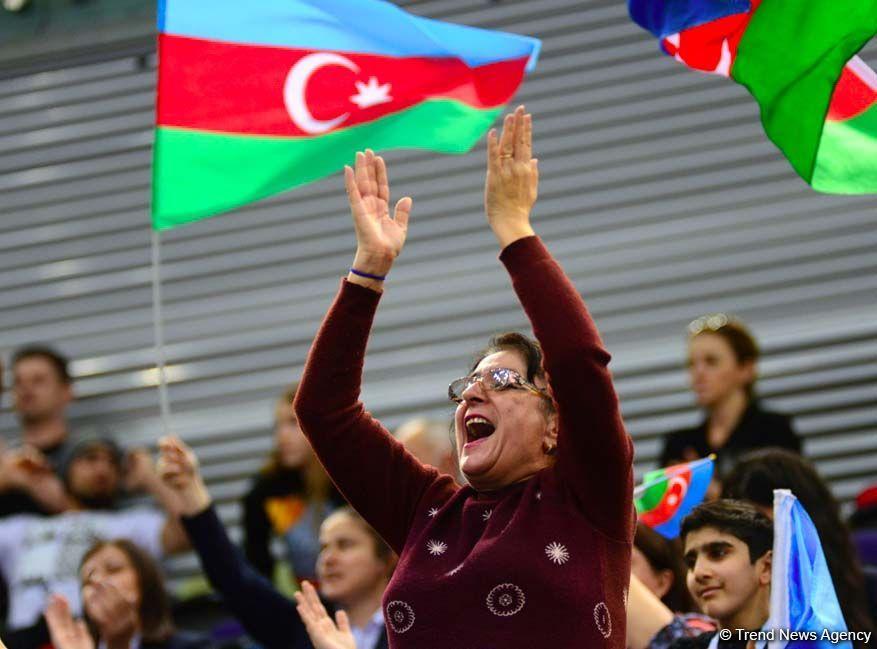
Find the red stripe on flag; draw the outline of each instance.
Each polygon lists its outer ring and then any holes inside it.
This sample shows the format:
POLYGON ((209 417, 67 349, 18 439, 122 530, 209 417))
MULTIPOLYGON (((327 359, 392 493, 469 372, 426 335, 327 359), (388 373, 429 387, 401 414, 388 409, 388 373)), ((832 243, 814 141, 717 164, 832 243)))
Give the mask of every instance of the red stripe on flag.
POLYGON ((244 45, 159 34, 160 61, 157 108, 157 124, 210 131, 257 135, 302 136, 315 135, 371 121, 433 98, 455 99, 477 108, 491 108, 507 103, 523 80, 527 58, 470 68, 459 59, 399 58, 342 52, 323 53, 307 50, 244 45), (298 63, 297 79, 306 83, 290 83, 290 96, 302 99, 298 111, 290 109, 290 101, 285 100, 284 89, 291 71, 298 63))
POLYGON ((845 66, 834 90, 826 120, 841 121, 850 119, 864 112, 877 102, 877 80, 873 71, 860 59, 856 59, 845 66))

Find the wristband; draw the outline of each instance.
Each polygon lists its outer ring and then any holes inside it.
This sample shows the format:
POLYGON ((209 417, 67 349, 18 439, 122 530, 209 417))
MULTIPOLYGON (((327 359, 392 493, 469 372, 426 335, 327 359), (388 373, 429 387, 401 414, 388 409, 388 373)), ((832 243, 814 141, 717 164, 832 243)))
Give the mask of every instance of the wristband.
POLYGON ((386 275, 379 275, 371 274, 366 272, 360 271, 350 266, 349 272, 357 276, 361 277, 375 280, 382 281, 386 279, 386 275))

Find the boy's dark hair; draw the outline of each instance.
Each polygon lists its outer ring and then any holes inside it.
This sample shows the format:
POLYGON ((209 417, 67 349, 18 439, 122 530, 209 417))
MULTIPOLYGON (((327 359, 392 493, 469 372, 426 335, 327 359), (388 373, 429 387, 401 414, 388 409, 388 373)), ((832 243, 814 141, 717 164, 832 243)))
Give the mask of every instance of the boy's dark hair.
POLYGON ((710 527, 739 539, 747 545, 752 565, 767 552, 773 548, 773 522, 752 504, 744 501, 727 499, 715 501, 701 504, 683 519, 680 536, 684 542, 687 535, 703 528, 710 527))
POLYGON ((30 345, 17 349, 13 354, 12 363, 13 369, 20 361, 31 358, 42 358, 49 362, 54 369, 59 380, 63 383, 68 385, 72 383, 72 378, 69 372, 68 365, 68 359, 63 355, 51 347, 43 345, 30 345))

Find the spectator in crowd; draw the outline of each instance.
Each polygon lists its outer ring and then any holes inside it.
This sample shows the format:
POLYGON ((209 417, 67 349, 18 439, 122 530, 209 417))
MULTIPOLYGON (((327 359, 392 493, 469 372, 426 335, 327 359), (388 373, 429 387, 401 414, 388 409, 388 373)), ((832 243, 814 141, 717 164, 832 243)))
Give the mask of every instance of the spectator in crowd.
POLYGON ((344 504, 300 429, 292 405, 297 385, 286 389, 277 402, 275 410, 275 447, 268 463, 257 476, 244 499, 244 548, 247 559, 262 574, 272 579, 276 562, 270 548, 272 536, 276 535, 283 539, 287 557, 297 578, 313 580, 319 545, 319 526, 333 510, 344 504))
MULTIPOLYGON (((67 488, 71 510, 51 517, 19 515, 0 520, 0 568, 9 586, 10 598, 8 628, 28 638, 15 646, 26 646, 42 632, 41 616, 49 592, 64 595, 75 613, 81 611, 77 575, 80 560, 91 545, 99 539, 129 538, 157 558, 186 549, 187 539, 173 509, 164 513, 148 506, 117 511, 113 509, 121 480, 122 453, 116 444, 109 438, 89 437, 70 445, 60 463, 61 476, 67 488)), ((127 468, 129 481, 134 485, 150 492, 167 508, 172 504, 166 497, 168 492, 159 479, 148 456, 141 453, 133 456, 127 468)), ((7 637, 12 649, 12 637, 7 637)))
POLYGON ((116 539, 108 541, 98 541, 86 552, 79 572, 84 615, 84 620, 74 620, 69 604, 63 595, 53 595, 45 611, 45 615, 54 649, 94 649, 99 646, 108 649, 205 649, 210 646, 208 639, 199 635, 177 631, 172 620, 170 599, 166 591, 160 568, 152 556, 130 540, 116 539))
POLYGON ((847 624, 851 630, 862 631, 873 630, 873 623, 868 609, 864 578, 848 528, 841 518, 839 505, 825 482, 811 463, 797 454, 783 449, 769 448, 750 452, 743 457, 724 480, 723 497, 747 500, 759 507, 767 516, 772 516, 774 489, 789 489, 798 499, 813 521, 819 533, 836 593, 847 624))
POLYGON ((456 452, 447 423, 423 418, 414 418, 406 421, 396 429, 395 436, 412 455, 423 464, 435 467, 440 473, 450 475, 459 483, 462 482, 459 473, 456 452))
MULTIPOLYGON (((665 609, 672 614, 672 633, 668 632, 668 637, 687 635, 692 637, 717 628, 714 620, 699 613, 686 583, 687 569, 682 557, 682 546, 679 539, 668 539, 641 523, 637 527, 634 542, 631 581, 629 598, 645 601, 639 589, 647 589, 664 606, 648 605, 649 614, 665 619, 665 609)), ((644 602, 642 611, 638 610, 637 614, 646 614, 644 602)), ((628 625, 632 611, 628 608, 628 625)))
MULTIPOLYGON (((311 641, 294 603, 276 591, 268 580, 247 563, 231 542, 217 514, 197 467, 197 460, 191 450, 176 438, 165 438, 160 443, 161 454, 159 469, 163 478, 176 494, 178 508, 183 514, 183 522, 205 573, 213 586, 222 596, 228 608, 241 622, 252 637, 266 649, 309 649, 326 646, 311 641)), ((317 562, 317 574, 323 595, 336 606, 345 611, 355 642, 349 649, 384 649, 388 646, 381 608, 381 599, 395 564, 395 555, 370 526, 349 507, 342 507, 329 515, 320 527, 321 550, 317 562)), ((303 583, 305 589, 312 588, 308 582, 303 583)))
MULTIPOLYGON (((521 107, 505 119, 501 140, 493 131, 488 136, 488 170, 485 194, 488 221, 502 248, 501 257, 542 348, 521 333, 496 336, 467 376, 451 383, 448 396, 456 403, 455 432, 460 467, 470 485, 460 488, 451 477, 419 462, 366 411, 359 399, 365 348, 385 277, 405 243, 411 199, 401 199, 391 219, 385 162, 370 151, 357 154, 355 169, 346 168, 345 175, 358 246, 353 265, 312 346, 294 405, 303 430, 341 492, 401 557, 386 597, 385 619, 394 648, 445 648, 450 640, 464 646, 543 647, 598 646, 621 649, 625 636, 624 591, 629 584, 631 547, 634 532, 632 443, 623 426, 608 366, 609 357, 578 292, 532 230, 529 218, 538 187, 537 162, 531 157, 531 117, 521 107)), ((471 290, 476 277, 460 290, 471 290)))
POLYGON ((54 349, 43 346, 29 346, 17 350, 13 356, 13 406, 21 426, 20 447, 7 450, 0 455, 0 517, 23 513, 55 513, 65 510, 66 504, 63 489, 55 473, 69 438, 66 410, 73 398, 72 382, 66 358, 54 349))
POLYGON ((731 468, 741 454, 751 449, 777 445, 800 453, 801 443, 788 416, 766 410, 760 404, 755 393, 759 349, 753 336, 740 321, 720 313, 695 319, 688 327, 688 368, 690 381, 698 404, 704 411, 704 418, 698 426, 673 432, 667 435, 660 458, 662 466, 690 461, 716 453, 716 474, 719 478, 731 468))
MULTIPOLYGON (((730 500, 719 500, 699 505, 683 521, 681 532, 687 568, 687 586, 695 601, 702 611, 717 621, 719 630, 728 629, 734 633, 730 641, 718 639, 717 647, 745 647, 747 642, 737 639, 737 629, 759 630, 769 617, 773 528, 771 520, 750 503, 730 500)), ((627 610, 628 627, 627 646, 631 649, 706 649, 716 635, 716 630, 697 633, 685 624, 645 586, 634 576, 631 581, 627 610)))

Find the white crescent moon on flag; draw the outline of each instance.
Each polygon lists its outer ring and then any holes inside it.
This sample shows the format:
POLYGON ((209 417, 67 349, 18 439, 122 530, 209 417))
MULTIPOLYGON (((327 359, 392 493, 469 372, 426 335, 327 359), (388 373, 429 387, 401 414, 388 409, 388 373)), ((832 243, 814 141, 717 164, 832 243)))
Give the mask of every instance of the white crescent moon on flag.
POLYGON ((672 492, 668 495, 668 499, 667 501, 669 505, 674 507, 683 500, 688 488, 688 481, 683 477, 679 476, 675 476, 669 479, 668 484, 668 492, 672 492), (674 486, 678 486, 680 490, 679 494, 672 493, 674 486))
POLYGON ((344 67, 356 73, 360 72, 358 66, 347 58, 337 54, 322 52, 308 55, 299 60, 289 71, 284 84, 284 103, 293 122, 303 131, 309 134, 320 134, 331 130, 342 123, 349 117, 350 113, 345 113, 333 119, 323 121, 315 119, 311 113, 305 101, 305 91, 311 76, 318 70, 324 67, 332 65, 344 67))

